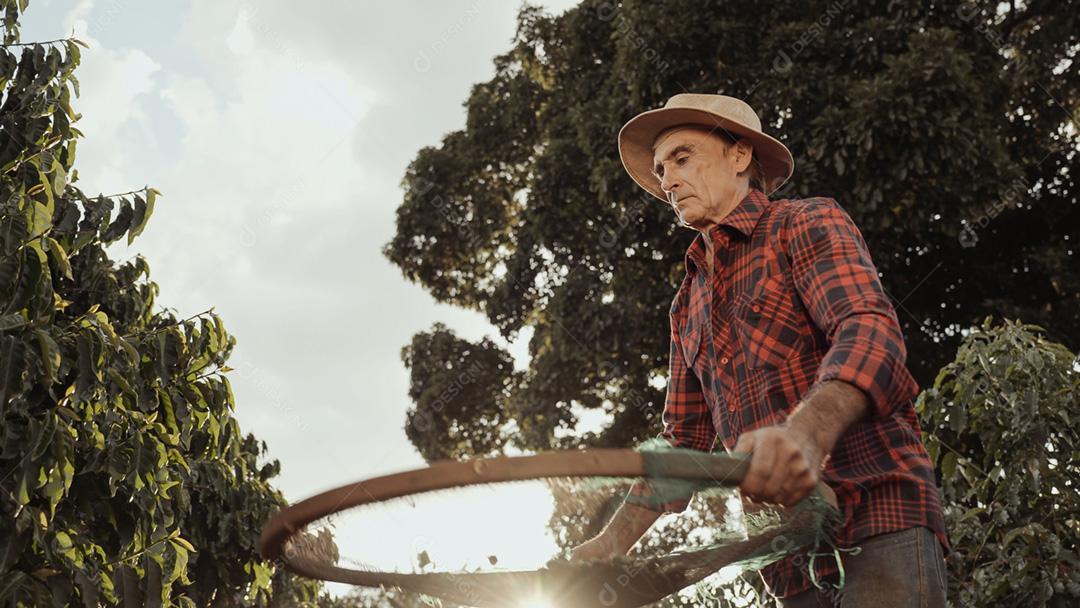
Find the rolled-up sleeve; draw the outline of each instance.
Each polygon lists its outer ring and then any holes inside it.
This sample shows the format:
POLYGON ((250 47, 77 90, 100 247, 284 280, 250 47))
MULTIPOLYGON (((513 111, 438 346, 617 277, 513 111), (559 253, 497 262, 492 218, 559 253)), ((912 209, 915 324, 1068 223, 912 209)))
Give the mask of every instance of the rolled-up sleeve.
POLYGON ((811 199, 792 216, 786 241, 795 285, 812 319, 826 337, 830 346, 819 367, 814 382, 814 387, 831 380, 845 381, 863 390, 871 401, 870 416, 888 416, 898 405, 917 396, 918 386, 906 366, 906 347, 895 310, 882 285, 862 235, 850 217, 832 198, 811 199))
MULTIPOLYGON (((707 451, 711 451, 716 437, 716 432, 698 377, 686 364, 679 335, 677 323, 673 315, 671 325, 671 340, 668 383, 664 410, 662 415, 663 429, 659 436, 675 447, 707 451)), ((652 489, 647 482, 639 482, 632 487, 628 501, 653 510, 665 512, 683 512, 689 503, 689 497, 666 502, 654 498, 652 489)))

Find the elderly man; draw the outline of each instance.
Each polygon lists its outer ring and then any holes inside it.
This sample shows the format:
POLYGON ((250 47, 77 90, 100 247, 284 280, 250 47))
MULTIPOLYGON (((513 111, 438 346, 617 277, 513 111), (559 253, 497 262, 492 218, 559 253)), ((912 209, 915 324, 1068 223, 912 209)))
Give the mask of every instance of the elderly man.
MULTIPOLYGON (((740 490, 753 500, 790 506, 807 496, 821 479, 834 490, 844 519, 836 543, 855 550, 839 552, 837 559, 788 558, 764 569, 761 575, 782 606, 830 606, 887 608, 895 606, 944 606, 945 580, 943 553, 948 547, 932 465, 922 444, 913 405, 919 387, 905 366, 906 349, 896 314, 882 286, 862 236, 846 212, 831 198, 771 201, 766 197, 792 176, 794 161, 786 146, 762 132, 758 116, 744 101, 721 95, 681 94, 671 98, 663 108, 636 115, 619 133, 619 150, 625 169, 640 186, 672 207, 681 224, 700 232, 685 255, 686 274, 671 307, 671 358, 662 436, 675 446, 710 451, 718 439, 728 451, 751 453, 750 466, 740 490), (846 580, 841 590, 811 583, 809 567, 815 568, 816 580, 838 583, 841 561, 846 580)), ((601 559, 627 552, 664 511, 681 511, 686 500, 656 510, 625 502, 600 535, 575 549, 575 559, 601 559)))

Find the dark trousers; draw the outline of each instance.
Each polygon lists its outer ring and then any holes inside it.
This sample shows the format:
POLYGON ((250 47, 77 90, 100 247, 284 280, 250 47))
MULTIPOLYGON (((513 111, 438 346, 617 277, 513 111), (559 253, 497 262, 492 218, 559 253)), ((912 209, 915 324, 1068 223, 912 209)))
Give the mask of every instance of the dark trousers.
POLYGON ((942 549, 934 533, 927 528, 918 527, 902 531, 871 537, 859 544, 861 551, 855 555, 843 553, 841 557, 847 579, 842 589, 834 589, 838 578, 831 578, 825 590, 813 589, 778 601, 781 608, 945 608, 946 572, 942 549))

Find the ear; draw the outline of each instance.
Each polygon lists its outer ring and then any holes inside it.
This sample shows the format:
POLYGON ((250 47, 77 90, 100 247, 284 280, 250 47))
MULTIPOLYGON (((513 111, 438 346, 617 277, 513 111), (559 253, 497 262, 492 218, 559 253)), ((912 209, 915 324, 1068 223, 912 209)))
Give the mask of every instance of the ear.
POLYGON ((739 140, 732 146, 734 157, 734 167, 737 174, 741 173, 747 169, 751 163, 753 152, 753 145, 748 139, 744 138, 739 140))

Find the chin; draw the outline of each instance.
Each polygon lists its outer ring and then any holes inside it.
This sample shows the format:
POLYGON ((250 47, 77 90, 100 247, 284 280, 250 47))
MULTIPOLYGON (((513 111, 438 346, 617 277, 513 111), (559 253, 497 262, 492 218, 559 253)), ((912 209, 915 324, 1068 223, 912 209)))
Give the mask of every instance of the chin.
POLYGON ((682 224, 688 227, 696 229, 700 226, 704 218, 698 215, 686 215, 680 217, 682 224))

